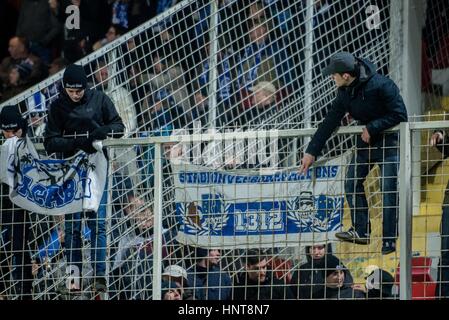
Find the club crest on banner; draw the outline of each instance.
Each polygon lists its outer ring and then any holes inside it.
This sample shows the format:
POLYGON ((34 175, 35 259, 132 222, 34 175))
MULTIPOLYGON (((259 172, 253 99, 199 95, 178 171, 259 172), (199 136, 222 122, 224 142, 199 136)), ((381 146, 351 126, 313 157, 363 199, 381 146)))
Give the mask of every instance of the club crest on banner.
POLYGON ((310 191, 302 191, 300 196, 291 201, 287 201, 288 214, 288 218, 295 223, 296 226, 301 229, 313 232, 314 231, 322 232, 331 231, 335 231, 331 228, 329 231, 329 226, 337 226, 340 219, 343 213, 344 198, 340 196, 329 196, 321 194, 315 197, 310 191))
POLYGON ((199 235, 216 234, 220 234, 221 232, 228 222, 229 216, 226 212, 229 211, 229 205, 225 206, 223 202, 223 196, 219 194, 202 194, 200 203, 194 202, 178 204, 178 211, 180 212, 185 229, 191 229, 185 232, 193 232, 199 235))

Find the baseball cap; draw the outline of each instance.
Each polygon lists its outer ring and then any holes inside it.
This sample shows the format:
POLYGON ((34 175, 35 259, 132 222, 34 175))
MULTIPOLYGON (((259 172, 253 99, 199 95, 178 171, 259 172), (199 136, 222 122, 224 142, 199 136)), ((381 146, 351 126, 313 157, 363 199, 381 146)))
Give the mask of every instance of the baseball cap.
POLYGON ((351 53, 342 51, 337 53, 330 57, 328 65, 324 68, 322 72, 323 76, 328 76, 333 74, 338 73, 350 72, 355 70, 356 59, 351 53))
POLYGON ((255 92, 259 90, 263 90, 271 94, 275 94, 276 92, 276 87, 270 82, 266 81, 263 81, 259 82, 255 85, 247 89, 250 91, 255 92))
POLYGON ((176 265, 170 265, 164 269, 164 271, 162 274, 162 276, 168 276, 177 278, 181 277, 187 280, 188 279, 186 270, 180 266, 176 265))

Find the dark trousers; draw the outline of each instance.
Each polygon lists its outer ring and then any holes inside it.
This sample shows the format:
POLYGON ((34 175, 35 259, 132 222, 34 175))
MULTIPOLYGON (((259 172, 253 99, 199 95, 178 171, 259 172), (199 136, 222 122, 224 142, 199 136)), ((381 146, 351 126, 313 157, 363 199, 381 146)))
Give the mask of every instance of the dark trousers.
POLYGON ((376 147, 366 148, 357 148, 347 172, 345 184, 345 190, 346 196, 351 212, 352 225, 360 236, 369 236, 371 231, 369 217, 368 205, 365 193, 364 182, 373 165, 378 164, 380 168, 381 175, 380 177, 383 200, 383 239, 397 239, 397 217, 398 203, 397 180, 399 160, 398 146, 391 147, 377 148, 376 147))

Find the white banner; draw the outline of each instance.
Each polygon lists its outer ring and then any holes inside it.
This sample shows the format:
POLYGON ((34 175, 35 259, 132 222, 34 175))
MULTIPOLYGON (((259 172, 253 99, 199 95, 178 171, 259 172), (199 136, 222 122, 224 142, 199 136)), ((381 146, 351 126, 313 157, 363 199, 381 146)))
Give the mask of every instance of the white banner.
POLYGON ((173 172, 175 176, 175 196, 177 217, 180 227, 177 238, 181 243, 197 246, 213 248, 240 248, 286 246, 296 246, 304 242, 335 240, 335 233, 340 230, 343 217, 344 199, 344 180, 347 166, 350 160, 351 153, 347 152, 342 156, 317 164, 305 174, 300 174, 296 171, 265 174, 255 174, 249 171, 233 171, 215 170, 197 165, 172 163, 173 172))
MULTIPOLYGON (((89 155, 81 151, 69 159, 60 160, 50 159, 39 156, 30 138, 22 139, 15 137, 6 140, 1 147, 0 166, 0 180, 10 186, 9 196, 12 202, 18 206, 29 211, 49 215, 58 215, 79 212, 86 210, 98 211, 106 181, 107 167, 107 161, 102 151, 89 155)), ((95 147, 101 151, 101 142, 95 147)))

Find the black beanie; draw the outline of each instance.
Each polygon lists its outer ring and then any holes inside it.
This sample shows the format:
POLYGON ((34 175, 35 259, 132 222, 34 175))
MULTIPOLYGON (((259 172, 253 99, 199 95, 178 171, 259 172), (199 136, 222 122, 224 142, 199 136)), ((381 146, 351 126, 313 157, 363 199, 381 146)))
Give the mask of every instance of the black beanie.
POLYGON ((324 265, 324 267, 326 271, 326 277, 327 277, 331 274, 337 270, 344 270, 344 266, 341 263, 339 259, 335 256, 331 254, 327 254, 325 258, 324 265))
POLYGON ((66 67, 63 77, 63 88, 78 89, 85 89, 87 85, 87 77, 84 69, 82 66, 74 64, 70 64, 70 65, 66 67))
POLYGON ((9 105, 2 107, 0 114, 1 129, 4 130, 13 130, 26 129, 26 121, 21 115, 17 106, 9 105))

